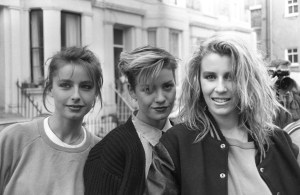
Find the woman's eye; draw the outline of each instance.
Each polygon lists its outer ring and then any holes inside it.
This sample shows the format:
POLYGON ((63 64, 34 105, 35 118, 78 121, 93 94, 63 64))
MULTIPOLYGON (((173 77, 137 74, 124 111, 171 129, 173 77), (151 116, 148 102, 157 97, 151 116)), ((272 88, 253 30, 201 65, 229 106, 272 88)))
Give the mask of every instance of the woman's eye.
POLYGON ((216 79, 215 78, 215 76, 213 75, 207 75, 206 74, 205 79, 210 80, 216 79))
POLYGON ((225 76, 225 79, 231 81, 232 80, 232 76, 233 75, 229 74, 225 76))
POLYGON ((142 91, 148 94, 152 93, 151 92, 151 89, 149 87, 145 87, 145 89, 144 87, 142 91))
POLYGON ((174 84, 167 84, 163 86, 164 89, 169 90, 173 88, 174 86, 174 84))
POLYGON ((61 83, 60 82, 59 87, 66 88, 70 88, 72 86, 68 83, 61 83))
POLYGON ((82 85, 81 87, 86 90, 89 90, 93 88, 93 86, 91 85, 82 85))

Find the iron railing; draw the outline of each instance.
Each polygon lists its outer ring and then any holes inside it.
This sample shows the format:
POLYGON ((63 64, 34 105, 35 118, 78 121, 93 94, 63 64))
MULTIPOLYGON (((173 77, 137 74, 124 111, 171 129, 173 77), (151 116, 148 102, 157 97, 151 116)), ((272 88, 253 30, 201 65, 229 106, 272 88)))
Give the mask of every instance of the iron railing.
POLYGON ((114 113, 107 113, 105 107, 101 109, 100 106, 99 102, 95 105, 94 109, 89 112, 85 117, 84 120, 84 124, 87 129, 94 134, 99 137, 102 138, 113 129, 126 121, 132 113, 134 109, 121 94, 117 89, 111 88, 115 93, 116 95, 116 112, 114 113), (96 111, 98 110, 102 110, 100 112, 96 111))
POLYGON ((112 88, 114 91, 116 95, 116 100, 117 114, 116 116, 118 120, 119 125, 120 124, 125 123, 134 110, 134 109, 131 105, 123 96, 117 89, 112 88))
POLYGON ((29 94, 27 90, 29 89, 20 85, 19 81, 18 80, 16 84, 18 89, 17 98, 18 100, 17 111, 19 115, 20 113, 23 117, 28 118, 32 118, 38 116, 42 114, 42 106, 39 105, 37 101, 35 101, 34 97, 29 94))

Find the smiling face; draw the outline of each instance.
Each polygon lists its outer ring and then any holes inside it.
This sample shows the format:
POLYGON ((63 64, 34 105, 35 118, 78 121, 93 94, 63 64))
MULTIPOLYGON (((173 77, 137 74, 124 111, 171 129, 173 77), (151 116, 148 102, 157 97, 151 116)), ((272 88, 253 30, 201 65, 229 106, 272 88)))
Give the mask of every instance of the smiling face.
POLYGON ((201 70, 200 82, 204 98, 210 112, 216 119, 219 118, 237 117, 238 113, 237 107, 238 103, 238 99, 235 90, 235 85, 231 76, 232 72, 231 61, 230 57, 226 56, 221 56, 215 53, 211 53, 206 56, 202 59, 201 70))
POLYGON ((61 67, 53 78, 53 82, 51 92, 50 90, 50 95, 54 98, 55 110, 53 115, 59 118, 64 118, 72 120, 76 119, 82 120, 84 116, 88 113, 93 106, 95 99, 95 87, 87 72, 83 67, 79 65, 68 64, 61 67))
POLYGON ((138 103, 139 109, 137 116, 140 120, 150 125, 160 129, 162 129, 169 115, 172 110, 174 103, 176 94, 175 81, 173 72, 171 69, 163 68, 159 74, 157 78, 154 79, 152 83, 137 83, 135 89, 130 89, 130 93, 133 99, 136 99, 138 103))

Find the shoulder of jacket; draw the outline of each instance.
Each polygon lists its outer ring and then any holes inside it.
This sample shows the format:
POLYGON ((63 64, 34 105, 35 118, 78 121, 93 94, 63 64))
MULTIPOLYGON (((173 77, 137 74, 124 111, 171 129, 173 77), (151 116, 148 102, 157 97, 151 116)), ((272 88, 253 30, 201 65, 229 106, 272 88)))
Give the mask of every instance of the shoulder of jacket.
POLYGON ((117 153, 123 153, 127 149, 129 145, 136 143, 139 139, 133 125, 131 126, 126 123, 119 126, 112 130, 103 138, 92 148, 91 153, 100 153, 98 152, 104 153, 108 153, 112 152, 117 153), (130 130, 129 128, 134 128, 130 130))

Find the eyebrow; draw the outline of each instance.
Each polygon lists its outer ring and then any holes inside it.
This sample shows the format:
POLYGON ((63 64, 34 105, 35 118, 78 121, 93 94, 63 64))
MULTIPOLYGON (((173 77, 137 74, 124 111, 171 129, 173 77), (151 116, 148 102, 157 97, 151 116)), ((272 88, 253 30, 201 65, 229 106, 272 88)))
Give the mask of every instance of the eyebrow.
POLYGON ((169 80, 162 83, 174 83, 176 81, 173 79, 171 80, 169 80))
MULTIPOLYGON (((57 81, 62 82, 70 82, 68 83, 74 82, 70 79, 60 79, 57 81)), ((93 81, 91 80, 87 80, 79 82, 82 83, 93 84, 93 81)))
POLYGON ((215 72, 211 71, 202 71, 202 74, 217 74, 215 72))
POLYGON ((71 80, 69 79, 58 79, 59 82, 71 82, 71 80))

